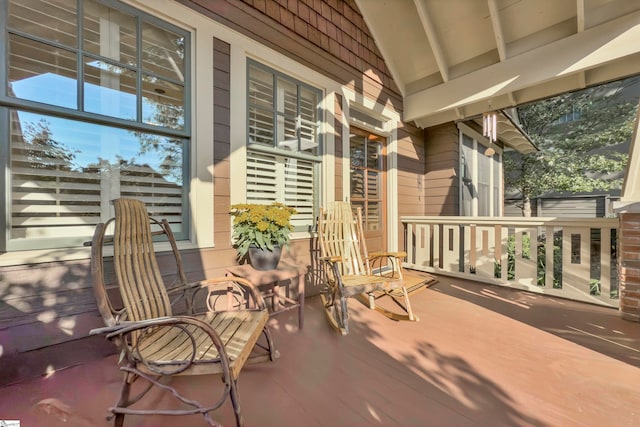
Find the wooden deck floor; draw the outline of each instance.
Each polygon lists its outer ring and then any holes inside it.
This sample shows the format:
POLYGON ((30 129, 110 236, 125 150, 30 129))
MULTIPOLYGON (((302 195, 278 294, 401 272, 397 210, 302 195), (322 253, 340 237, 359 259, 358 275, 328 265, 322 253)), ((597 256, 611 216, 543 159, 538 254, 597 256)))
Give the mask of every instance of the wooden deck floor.
MULTIPOLYGON (((621 320, 618 311, 449 278, 441 278, 439 283, 411 297, 415 311, 420 317, 419 323, 393 322, 351 300, 350 304, 352 333, 343 338, 329 328, 317 297, 307 299, 305 329, 298 332, 295 312, 284 313, 272 319, 275 340, 282 357, 274 363, 246 367, 239 381, 242 407, 247 426, 563 426, 640 426, 640 324, 621 320)), ((105 359, 54 373, 49 377, 0 389, 0 419, 20 419, 23 426, 106 426, 105 409, 117 399, 119 374, 115 367, 116 355, 105 359)), ((126 418, 125 426, 206 426, 201 416, 144 418, 133 416, 126 418)), ((204 400, 221 384, 214 376, 174 380, 194 392, 195 399, 204 400)), ((214 416, 226 426, 234 425, 230 404, 214 416)), ((170 396, 155 395, 154 403, 173 402, 170 396)))

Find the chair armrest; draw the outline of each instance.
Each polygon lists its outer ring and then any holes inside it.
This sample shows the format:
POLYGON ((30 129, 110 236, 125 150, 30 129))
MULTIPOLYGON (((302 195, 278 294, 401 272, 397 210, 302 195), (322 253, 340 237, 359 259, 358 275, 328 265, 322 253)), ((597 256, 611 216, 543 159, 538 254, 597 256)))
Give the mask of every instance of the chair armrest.
MULTIPOLYGON (((221 284, 230 283, 234 285, 237 285, 250 295, 254 301, 258 310, 267 310, 267 306, 261 293, 253 283, 246 279, 240 277, 230 276, 223 277, 204 280, 196 283, 203 289, 206 289, 210 292, 219 288, 221 284)), ((210 311, 218 311, 209 306, 209 301, 207 301, 210 311)))
POLYGON ((89 334, 92 335, 106 334, 106 338, 109 339, 119 335, 123 335, 135 330, 143 329, 148 327, 169 324, 176 319, 175 318, 166 316, 157 318, 139 321, 122 321, 115 325, 91 329, 89 334))
POLYGON ((167 294, 170 295, 176 294, 187 291, 192 290, 198 289, 200 286, 200 282, 194 282, 190 283, 187 283, 183 285, 182 284, 168 288, 167 290, 167 294))
POLYGON ((321 261, 333 263, 343 262, 343 257, 341 256, 326 256, 322 257, 317 258, 321 261))
POLYGON ((405 258, 407 257, 407 253, 403 251, 392 252, 388 252, 380 251, 378 252, 373 252, 369 254, 369 259, 379 258, 384 257, 391 257, 400 259, 401 258, 405 258))
MULTIPOLYGON (((197 318, 189 316, 168 316, 156 318, 139 321, 123 322, 117 325, 93 329, 90 331, 90 335, 105 334, 107 339, 116 339, 124 341, 123 336, 133 332, 151 328, 156 329, 163 326, 172 327, 176 326, 180 329, 188 336, 191 341, 193 350, 191 357, 186 359, 185 363, 179 364, 176 369, 168 369, 148 363, 148 361, 140 360, 142 356, 139 351, 135 351, 135 358, 141 362, 150 370, 160 375, 174 375, 182 372, 188 369, 193 363, 196 357, 198 344, 192 333, 185 326, 194 326, 204 331, 210 338, 217 350, 222 368, 223 375, 227 378, 230 376, 229 361, 224 345, 219 335, 211 325, 197 318)), ((127 345, 122 348, 122 352, 121 358, 125 356, 129 359, 132 355, 132 349, 127 345)))

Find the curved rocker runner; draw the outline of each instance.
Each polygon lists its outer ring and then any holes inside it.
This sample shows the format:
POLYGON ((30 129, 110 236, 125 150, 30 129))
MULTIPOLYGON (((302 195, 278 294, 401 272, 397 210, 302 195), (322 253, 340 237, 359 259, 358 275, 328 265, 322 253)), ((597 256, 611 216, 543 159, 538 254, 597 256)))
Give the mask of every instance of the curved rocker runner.
POLYGON ((369 254, 365 244, 361 207, 356 208, 355 214, 349 202, 333 202, 325 209, 321 209, 318 221, 318 240, 320 252, 320 260, 324 267, 327 285, 321 296, 330 324, 344 335, 349 333, 347 298, 356 297, 373 309, 394 320, 418 321, 417 317, 413 314, 406 287, 414 287, 428 278, 418 277, 405 277, 400 261, 407 255, 403 252, 376 252, 369 254), (383 297, 389 297, 400 307, 400 312, 391 311, 376 304, 376 300, 383 297))

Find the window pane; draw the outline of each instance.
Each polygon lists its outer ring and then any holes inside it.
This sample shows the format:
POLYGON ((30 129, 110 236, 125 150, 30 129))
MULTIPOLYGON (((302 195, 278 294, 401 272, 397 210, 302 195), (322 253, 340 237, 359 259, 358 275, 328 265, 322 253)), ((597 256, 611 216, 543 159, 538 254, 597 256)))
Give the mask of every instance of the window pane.
POLYGON ((136 18, 93 1, 83 1, 83 48, 87 52, 137 67, 136 52, 137 48, 136 25, 136 18))
POLYGON ((17 36, 9 34, 9 68, 8 93, 14 97, 70 108, 77 108, 77 89, 76 80, 77 76, 76 55, 72 52, 17 36))
POLYGON ((484 154, 485 147, 478 143, 478 150, 476 154, 478 161, 478 169, 477 173, 478 187, 478 216, 491 216, 492 195, 492 191, 490 187, 490 181, 492 173, 491 168, 493 161, 493 156, 489 157, 484 154))
POLYGON ((381 204, 377 202, 373 202, 369 201, 367 204, 366 217, 366 231, 373 231, 380 230, 382 227, 381 204))
POLYGON ((156 75, 180 82, 184 82, 184 68, 185 38, 182 36, 156 26, 146 22, 142 22, 142 69, 156 75))
POLYGON ((296 209, 298 213, 291 218, 292 225, 299 228, 313 223, 314 219, 314 196, 313 192, 314 178, 314 163, 299 159, 283 158, 285 165, 285 172, 284 189, 285 193, 284 202, 287 205, 296 209))
POLYGON ((67 0, 10 0, 8 7, 8 26, 12 29, 18 29, 23 32, 43 39, 52 41, 75 48, 77 46, 76 29, 76 2, 67 0))
POLYGON ((147 76, 143 76, 142 90, 143 92, 142 115, 143 115, 142 121, 146 123, 178 130, 184 129, 185 124, 184 117, 184 86, 175 84, 160 79, 147 76))
POLYGON ((268 146, 273 146, 274 132, 273 115, 270 113, 254 107, 249 107, 248 117, 249 123, 249 140, 250 144, 255 143, 268 146))
POLYGON ((309 152, 313 154, 318 154, 317 150, 318 144, 318 126, 317 107, 320 101, 318 92, 302 87, 300 89, 300 117, 301 121, 300 126, 301 150, 309 152))
POLYGON ((367 198, 370 200, 381 200, 381 193, 380 189, 381 185, 380 180, 380 173, 372 170, 367 170, 367 198))
POLYGON ((357 135, 353 135, 350 139, 350 158, 351 166, 361 168, 365 167, 365 141, 364 137, 357 135))
POLYGON ((273 146, 274 142, 273 78, 271 74, 259 69, 255 67, 249 67, 249 86, 248 90, 249 102, 248 118, 249 134, 249 143, 256 143, 268 146, 273 146))
POLYGON ((291 218, 292 225, 299 230, 304 230, 314 222, 314 176, 315 166, 313 162, 251 151, 247 151, 247 203, 264 203, 281 202, 296 209, 298 213, 291 218))
POLYGON ((365 171, 361 169, 351 169, 350 178, 351 176, 351 197, 357 199, 363 199, 366 197, 365 186, 365 171))
POLYGON ((367 140, 367 167, 373 169, 380 170, 382 163, 382 159, 380 155, 381 149, 381 145, 378 141, 367 140))
POLYGON ((274 105, 273 100, 273 78, 272 74, 258 68, 251 66, 249 69, 249 102, 250 104, 265 110, 272 110, 274 105))
POLYGON ((85 111, 136 121, 136 72, 107 62, 85 57, 84 70, 84 107, 85 111))
POLYGON ((284 117, 279 115, 277 123, 278 135, 278 142, 277 146, 286 150, 294 151, 298 151, 298 139, 296 129, 296 122, 295 117, 287 116, 284 117))
POLYGON ((248 151, 247 156, 247 203, 269 203, 283 200, 278 195, 278 161, 277 156, 273 155, 248 151))
POLYGON ((11 110, 11 239, 74 238, 89 238, 96 224, 112 216, 109 200, 122 196, 134 197, 145 201, 152 215, 168 218, 176 232, 182 232, 182 212, 183 174, 182 166, 183 148, 182 141, 147 133, 136 132, 15 110, 11 110))
POLYGON ((298 138, 296 127, 297 105, 297 86, 289 81, 282 78, 278 78, 277 83, 277 110, 278 114, 277 131, 277 147, 295 151, 299 151, 298 138))

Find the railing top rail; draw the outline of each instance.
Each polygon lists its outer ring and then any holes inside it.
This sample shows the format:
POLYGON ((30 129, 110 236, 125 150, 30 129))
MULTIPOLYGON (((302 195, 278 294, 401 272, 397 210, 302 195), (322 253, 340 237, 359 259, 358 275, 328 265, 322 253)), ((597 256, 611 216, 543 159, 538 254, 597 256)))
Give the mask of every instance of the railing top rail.
POLYGON ((531 227, 542 226, 567 227, 615 228, 619 227, 619 218, 567 218, 545 217, 480 217, 446 216, 403 216, 400 218, 402 223, 433 224, 493 226, 498 225, 531 227))

